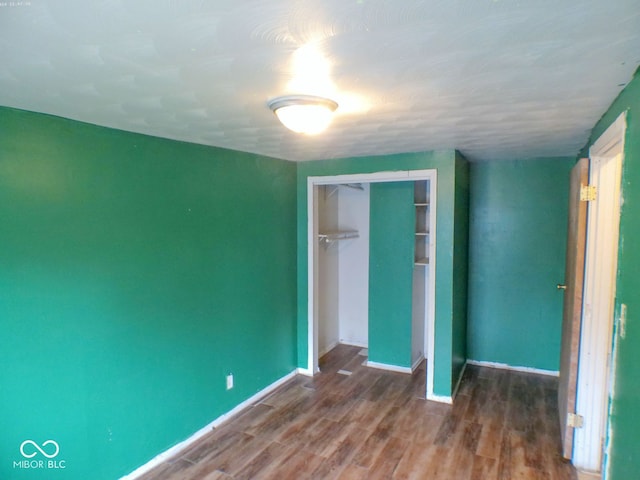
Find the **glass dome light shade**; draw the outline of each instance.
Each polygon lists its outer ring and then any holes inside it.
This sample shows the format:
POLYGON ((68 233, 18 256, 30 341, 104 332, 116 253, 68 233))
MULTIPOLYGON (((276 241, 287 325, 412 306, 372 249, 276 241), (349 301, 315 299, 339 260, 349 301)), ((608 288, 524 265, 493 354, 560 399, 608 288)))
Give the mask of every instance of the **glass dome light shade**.
POLYGON ((332 120, 333 113, 339 105, 334 101, 326 98, 306 95, 279 97, 269 102, 269 106, 284 126, 290 130, 299 133, 311 135, 317 134, 325 130, 332 120))

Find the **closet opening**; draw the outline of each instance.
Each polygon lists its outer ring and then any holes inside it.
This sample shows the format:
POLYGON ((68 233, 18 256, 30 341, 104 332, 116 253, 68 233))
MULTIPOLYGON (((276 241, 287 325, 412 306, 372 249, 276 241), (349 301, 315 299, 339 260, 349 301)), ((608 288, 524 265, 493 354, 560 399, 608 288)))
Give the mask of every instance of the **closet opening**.
POLYGON ((433 370, 435 299, 436 195, 437 170, 417 170, 308 178, 308 372, 319 372, 319 358, 340 344, 362 347, 368 356, 367 366, 408 373, 412 372, 423 360, 427 361, 426 398, 433 396, 433 370))

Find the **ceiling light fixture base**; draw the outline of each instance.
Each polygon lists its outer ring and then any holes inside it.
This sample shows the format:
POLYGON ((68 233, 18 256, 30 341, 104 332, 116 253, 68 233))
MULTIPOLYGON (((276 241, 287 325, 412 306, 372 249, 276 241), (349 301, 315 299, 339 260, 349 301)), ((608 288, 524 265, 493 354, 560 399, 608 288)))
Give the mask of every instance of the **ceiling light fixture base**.
POLYGON ((307 134, 311 135, 319 133, 326 129, 332 119, 333 114, 338 106, 337 102, 325 97, 309 95, 288 95, 275 98, 269 101, 268 105, 285 127, 297 133, 307 134))

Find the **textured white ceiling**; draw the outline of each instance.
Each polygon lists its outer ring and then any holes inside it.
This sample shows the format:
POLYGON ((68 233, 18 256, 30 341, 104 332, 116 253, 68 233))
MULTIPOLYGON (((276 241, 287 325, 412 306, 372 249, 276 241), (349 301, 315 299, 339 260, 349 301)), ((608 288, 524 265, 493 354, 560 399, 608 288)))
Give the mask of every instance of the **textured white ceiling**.
POLYGON ((0 2, 0 105, 47 113, 130 131, 295 160, 304 160, 455 148, 472 160, 483 160, 576 154, 586 141, 589 132, 640 64, 640 2, 636 0, 313 0, 18 0, 0 2), (283 129, 266 105, 270 98, 289 93, 328 94, 341 104, 328 131, 317 137, 300 136, 283 129))

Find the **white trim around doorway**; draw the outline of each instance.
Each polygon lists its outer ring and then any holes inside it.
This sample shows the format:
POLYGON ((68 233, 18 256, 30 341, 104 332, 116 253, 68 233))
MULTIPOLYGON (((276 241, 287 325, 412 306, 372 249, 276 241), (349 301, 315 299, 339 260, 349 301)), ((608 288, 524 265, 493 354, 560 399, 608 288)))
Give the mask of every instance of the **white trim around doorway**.
POLYGON ((427 362, 426 399, 441 401, 440 397, 433 395, 433 382, 435 318, 436 253, 437 181, 437 169, 416 170, 388 171, 369 173, 325 176, 311 176, 307 178, 307 239, 308 253, 307 257, 308 273, 307 279, 308 285, 308 355, 307 368, 302 372, 308 375, 312 375, 317 371, 318 361, 317 341, 318 333, 318 327, 317 322, 318 310, 316 302, 317 294, 317 286, 315 280, 315 274, 317 267, 317 248, 318 222, 315 214, 317 206, 317 186, 323 185, 353 183, 370 183, 430 180, 430 224, 431 240, 429 244, 429 266, 428 307, 425 317, 425 334, 424 349, 427 353, 426 358, 427 362))
POLYGON ((574 431, 572 461, 578 470, 600 475, 606 470, 605 449, 610 435, 607 416, 612 388, 613 377, 612 364, 614 339, 613 333, 616 287, 621 197, 621 181, 626 123, 626 116, 623 112, 589 149, 590 166, 589 183, 596 187, 597 199, 588 204, 587 232, 582 322, 578 368, 576 403, 576 412, 584 419, 582 427, 574 431))

